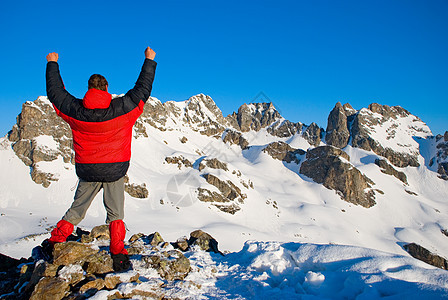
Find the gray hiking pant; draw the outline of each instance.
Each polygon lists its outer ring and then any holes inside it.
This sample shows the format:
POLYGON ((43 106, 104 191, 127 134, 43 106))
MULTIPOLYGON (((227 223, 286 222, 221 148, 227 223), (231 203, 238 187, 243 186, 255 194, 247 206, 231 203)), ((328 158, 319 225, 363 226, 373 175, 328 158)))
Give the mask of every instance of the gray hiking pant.
POLYGON ((106 223, 109 223, 115 220, 122 220, 124 217, 124 176, 115 182, 88 182, 80 179, 74 198, 74 200, 71 206, 65 214, 63 219, 71 223, 75 226, 81 222, 85 216, 88 209, 98 192, 103 188, 103 201, 107 214, 106 223))

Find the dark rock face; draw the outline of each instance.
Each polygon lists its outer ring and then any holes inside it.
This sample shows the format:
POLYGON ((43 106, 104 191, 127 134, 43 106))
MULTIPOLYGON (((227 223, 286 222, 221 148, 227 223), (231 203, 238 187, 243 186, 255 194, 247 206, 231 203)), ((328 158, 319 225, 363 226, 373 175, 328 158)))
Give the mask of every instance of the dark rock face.
POLYGON ((244 104, 238 109, 238 113, 234 113, 226 117, 228 123, 236 129, 242 132, 246 132, 250 130, 258 131, 262 128, 265 128, 272 124, 281 118, 280 114, 274 107, 272 103, 253 103, 248 105, 244 104))
POLYGON ((272 135, 280 137, 289 137, 297 133, 300 133, 303 127, 303 123, 294 123, 287 120, 282 121, 284 122, 277 122, 271 126, 267 128, 267 131, 272 135))
POLYGON ((414 243, 411 243, 406 245, 405 244, 404 248, 411 256, 415 258, 423 261, 429 264, 437 267, 443 269, 448 270, 448 263, 446 259, 430 252, 430 251, 423 247, 419 245, 414 243))
POLYGON ((230 129, 227 129, 224 134, 223 137, 223 142, 226 143, 235 144, 240 146, 243 150, 248 148, 249 144, 247 140, 243 137, 241 133, 230 129))
POLYGON ((386 174, 391 175, 395 177, 404 183, 407 184, 407 176, 402 172, 398 171, 395 169, 389 164, 388 164, 386 160, 380 159, 376 159, 374 163, 380 167, 382 172, 386 174))
POLYGON ((328 119, 328 123, 326 131, 326 142, 328 145, 340 148, 344 148, 348 143, 350 136, 350 134, 347 123, 347 116, 345 110, 340 102, 338 102, 330 113, 328 119))
POLYGON ((263 153, 264 152, 268 154, 273 158, 276 159, 290 163, 291 162, 297 163, 297 165, 300 161, 297 157, 297 155, 302 155, 306 152, 300 149, 295 149, 290 146, 287 143, 279 141, 281 142, 275 142, 271 143, 263 149, 263 153))
POLYGON ((234 200, 239 197, 241 199, 247 198, 246 197, 246 195, 242 193, 240 188, 239 188, 229 180, 225 181, 220 180, 219 178, 211 174, 205 174, 201 176, 204 177, 209 184, 213 185, 218 188, 224 198, 229 200, 230 201, 234 200))
POLYGON ((448 131, 446 131, 444 135, 444 141, 447 142, 448 142, 448 131))
POLYGON ((300 173, 311 178, 316 182, 322 184, 329 189, 336 190, 340 195, 343 200, 355 204, 368 208, 375 205, 374 194, 372 190, 365 192, 365 189, 370 188, 373 182, 348 162, 350 158, 345 152, 337 148, 329 146, 321 146, 308 151, 306 155, 307 160, 303 162, 300 169, 300 173))
POLYGON ((323 132, 323 131, 317 124, 313 122, 308 126, 303 134, 303 136, 310 144, 314 146, 318 146, 320 144, 323 132))

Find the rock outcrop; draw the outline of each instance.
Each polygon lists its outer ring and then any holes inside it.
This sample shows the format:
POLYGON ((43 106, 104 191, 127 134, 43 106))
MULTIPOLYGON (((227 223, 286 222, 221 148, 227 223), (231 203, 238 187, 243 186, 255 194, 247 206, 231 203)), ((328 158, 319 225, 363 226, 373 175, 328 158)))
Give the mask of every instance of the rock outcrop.
POLYGON ((391 175, 395 177, 407 185, 407 177, 404 172, 398 171, 389 164, 386 160, 382 159, 376 159, 375 162, 375 164, 379 166, 381 168, 381 172, 385 173, 386 174, 391 175))
POLYGON ((244 138, 240 132, 230 129, 226 129, 226 130, 223 135, 222 139, 224 143, 227 143, 239 145, 243 150, 248 148, 249 144, 249 142, 244 138))
POLYGON ((300 149, 295 149, 290 146, 287 143, 279 141, 281 142, 274 142, 267 145, 263 150, 263 152, 264 152, 271 156, 272 158, 283 161, 288 163, 293 162, 297 164, 301 161, 300 160, 297 156, 300 155, 304 155, 305 153, 306 152, 300 149))
POLYGON ((239 131, 244 132, 251 130, 258 131, 269 126, 281 118, 281 114, 277 111, 272 103, 253 103, 249 104, 244 104, 240 106, 237 113, 234 113, 226 117, 229 124, 239 131))
POLYGON ((147 188, 145 183, 138 184, 132 183, 129 182, 129 178, 126 174, 125 179, 125 192, 129 194, 130 196, 141 199, 148 198, 149 192, 147 188))
POLYGON ((323 131, 317 124, 313 122, 307 127, 303 134, 303 136, 309 143, 310 144, 314 146, 318 146, 320 143, 323 135, 323 131))
POLYGON ((368 208, 375 205, 373 190, 368 190, 374 183, 351 164, 350 163, 350 156, 338 148, 327 146, 321 146, 308 151, 306 155, 306 160, 301 164, 300 173, 312 179, 316 182, 322 184, 329 189, 337 191, 343 200, 355 204, 368 208))
MULTIPOLYGON (((330 113, 328 117, 328 123, 326 131, 326 141, 327 145, 328 145, 340 148, 344 148, 348 143, 350 136, 349 128, 348 128, 346 111, 340 102, 338 102, 330 113)), ((351 108, 350 106, 346 108, 351 108)))
POLYGON ((411 244, 404 245, 404 249, 413 257, 429 264, 445 270, 448 270, 448 263, 446 259, 438 255, 432 253, 427 249, 415 243, 409 243, 411 244))
POLYGON ((448 130, 443 136, 439 135, 435 137, 436 148, 436 152, 435 156, 430 159, 429 165, 431 168, 434 164, 436 165, 436 169, 439 174, 440 179, 448 180, 448 130))
POLYGON ((53 161, 61 157, 65 163, 69 163, 74 164, 74 153, 72 149, 72 138, 71 131, 67 123, 57 116, 51 104, 46 97, 40 97, 33 102, 28 101, 23 104, 21 113, 17 116, 17 123, 8 134, 8 138, 12 143, 12 147, 16 154, 26 165, 30 167, 32 179, 37 183, 47 187, 54 181, 58 181, 58 176, 42 169, 40 162, 48 162, 53 161))
POLYGON ((201 176, 210 184, 217 188, 220 191, 218 192, 203 188, 198 188, 198 199, 203 202, 208 202, 220 209, 222 211, 227 213, 234 214, 241 209, 238 204, 244 203, 244 199, 247 198, 247 194, 242 193, 241 189, 238 187, 230 180, 224 181, 220 179, 216 176, 208 173, 201 176))

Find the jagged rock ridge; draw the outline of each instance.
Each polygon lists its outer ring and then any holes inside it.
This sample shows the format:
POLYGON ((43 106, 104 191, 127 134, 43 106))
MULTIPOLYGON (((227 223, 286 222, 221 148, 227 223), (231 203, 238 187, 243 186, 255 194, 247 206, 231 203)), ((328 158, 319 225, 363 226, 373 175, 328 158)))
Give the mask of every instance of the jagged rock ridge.
MULTIPOLYGON (((170 101, 163 103, 157 99, 151 97, 145 106, 142 116, 138 119, 134 128, 134 139, 148 138, 147 125, 164 132, 187 127, 205 136, 220 139, 224 144, 237 145, 244 151, 252 147, 245 134, 264 130, 275 138, 284 139, 298 135, 309 143, 309 149, 295 149, 282 140, 264 145, 263 152, 286 163, 294 163, 300 165, 300 173, 329 188, 338 191, 344 200, 368 207, 373 206, 373 190, 367 193, 359 191, 364 188, 370 188, 374 183, 368 179, 351 164, 343 151, 335 152, 318 146, 327 145, 342 149, 348 145, 370 151, 384 158, 377 163, 386 174, 391 174, 406 183, 406 177, 403 172, 394 169, 389 163, 399 168, 410 166, 418 167, 419 147, 414 137, 427 138, 431 133, 429 128, 418 118, 399 106, 390 107, 373 103, 368 107, 357 111, 348 104, 343 105, 338 102, 330 113, 326 131, 314 123, 307 126, 301 123, 294 123, 284 119, 271 103, 260 103, 244 104, 234 113, 224 118, 221 111, 211 97, 200 94, 181 102, 170 101), (322 175, 323 167, 328 174, 339 173, 344 175, 344 185, 339 177, 322 175), (300 159, 307 152, 306 160, 300 159), (322 157, 315 157, 317 152, 322 157)), ((42 168, 39 162, 61 159, 68 169, 74 162, 71 135, 68 125, 57 116, 48 100, 44 97, 39 97, 35 102, 26 102, 16 124, 7 136, 16 154, 30 169, 31 179, 47 188, 59 175, 42 168)), ((216 175, 203 172, 204 165, 199 165, 200 176, 214 188, 197 188, 197 196, 200 201, 212 203, 222 211, 236 213, 245 199, 242 189, 250 185, 247 180, 239 182, 230 174, 224 179, 216 175), (235 197, 228 195, 240 195, 235 197)), ((448 168, 447 157, 447 134, 443 137, 438 137, 437 154, 432 160, 432 164, 437 163, 441 178, 447 179, 448 168)), ((146 198, 150 195, 144 183, 138 184, 126 182, 126 192, 135 198, 146 198)), ((194 168, 194 162, 182 157, 166 157, 166 163, 177 163, 179 170, 183 167, 194 168)), ((188 138, 184 136, 179 142, 188 146, 188 138)))

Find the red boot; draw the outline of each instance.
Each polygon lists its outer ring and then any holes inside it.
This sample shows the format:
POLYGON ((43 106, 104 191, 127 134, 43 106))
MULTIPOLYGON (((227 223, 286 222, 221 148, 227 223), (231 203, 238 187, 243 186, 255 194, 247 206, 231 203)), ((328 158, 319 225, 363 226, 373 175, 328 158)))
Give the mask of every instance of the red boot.
POLYGON ((127 250, 124 247, 124 240, 126 233, 124 222, 121 220, 114 220, 116 221, 112 221, 109 225, 110 235, 110 252, 115 255, 118 254, 128 254, 127 250))
POLYGON ((52 229, 51 236, 49 240, 52 244, 57 243, 65 242, 68 236, 72 234, 74 227, 74 225, 69 222, 64 220, 60 220, 57 224, 56 228, 52 229))
POLYGON ((126 232, 125 231, 125 226, 122 220, 115 220, 110 223, 109 226, 111 242, 110 243, 110 249, 111 255, 113 262, 113 268, 115 272, 121 272, 129 270, 132 266, 127 251, 124 247, 124 240, 126 232))

